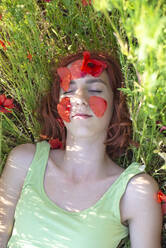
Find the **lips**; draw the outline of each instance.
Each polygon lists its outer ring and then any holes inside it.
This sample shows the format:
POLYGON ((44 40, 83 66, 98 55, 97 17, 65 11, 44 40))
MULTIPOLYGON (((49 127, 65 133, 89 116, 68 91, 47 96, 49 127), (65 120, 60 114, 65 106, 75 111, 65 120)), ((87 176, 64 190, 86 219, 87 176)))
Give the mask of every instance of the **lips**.
POLYGON ((78 114, 73 115, 72 118, 77 117, 88 118, 93 116, 91 115, 80 113, 76 113, 78 114))

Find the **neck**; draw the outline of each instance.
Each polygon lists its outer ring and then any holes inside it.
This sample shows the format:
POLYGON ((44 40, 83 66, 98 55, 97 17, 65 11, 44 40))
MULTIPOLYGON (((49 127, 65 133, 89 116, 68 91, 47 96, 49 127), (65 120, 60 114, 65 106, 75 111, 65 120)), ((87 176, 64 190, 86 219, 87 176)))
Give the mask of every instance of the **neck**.
POLYGON ((67 178, 69 178, 74 182, 80 183, 83 182, 91 180, 96 180, 103 177, 106 170, 107 165, 109 159, 105 151, 105 145, 103 144, 105 140, 106 136, 106 134, 99 134, 94 137, 76 137, 69 133, 68 132, 66 143, 66 149, 64 155, 63 162, 61 168, 65 173, 67 176, 67 178))

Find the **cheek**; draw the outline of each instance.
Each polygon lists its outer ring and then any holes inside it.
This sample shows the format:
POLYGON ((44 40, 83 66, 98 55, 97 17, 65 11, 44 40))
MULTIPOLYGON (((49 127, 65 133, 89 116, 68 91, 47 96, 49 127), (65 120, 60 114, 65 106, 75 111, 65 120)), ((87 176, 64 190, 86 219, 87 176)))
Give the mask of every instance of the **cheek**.
POLYGON ((70 99, 69 97, 66 97, 62 98, 62 99, 57 106, 57 109, 60 116, 64 121, 69 122, 70 122, 70 116, 71 106, 70 99))
POLYGON ((104 114, 107 108, 107 101, 103 98, 96 96, 91 96, 89 99, 89 105, 92 110, 97 117, 102 117, 104 114))

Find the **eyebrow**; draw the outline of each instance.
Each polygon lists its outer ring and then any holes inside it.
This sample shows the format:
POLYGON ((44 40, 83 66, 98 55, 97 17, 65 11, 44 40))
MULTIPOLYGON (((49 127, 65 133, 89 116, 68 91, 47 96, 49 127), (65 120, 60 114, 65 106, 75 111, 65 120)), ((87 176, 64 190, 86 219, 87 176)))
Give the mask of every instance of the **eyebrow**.
MULTIPOLYGON (((98 82, 103 84, 107 86, 106 82, 99 78, 95 78, 93 79, 94 78, 86 80, 86 83, 89 84, 98 82)), ((76 83, 74 80, 71 80, 70 83, 72 85, 76 83)))

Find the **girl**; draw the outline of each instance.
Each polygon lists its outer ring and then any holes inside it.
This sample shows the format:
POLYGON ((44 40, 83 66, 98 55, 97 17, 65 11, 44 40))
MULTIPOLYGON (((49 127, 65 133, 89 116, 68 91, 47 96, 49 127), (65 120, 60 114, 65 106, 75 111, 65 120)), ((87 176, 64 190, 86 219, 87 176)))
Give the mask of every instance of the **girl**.
POLYGON ((102 248, 116 248, 122 239, 129 235, 132 248, 160 248, 162 221, 161 205, 157 202, 156 197, 159 187, 154 179, 143 171, 139 164, 134 162, 125 170, 113 161, 124 153, 129 144, 132 143, 131 136, 131 123, 124 98, 118 89, 122 87, 123 78, 118 64, 112 57, 105 54, 84 52, 83 54, 79 52, 62 60, 54 73, 54 79, 51 90, 46 97, 42 100, 39 115, 39 119, 42 128, 41 139, 37 144, 25 144, 15 147, 9 154, 6 165, 1 178, 1 215, 0 228, 1 236, 0 247, 19 248, 102 248))

